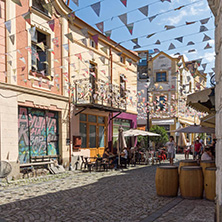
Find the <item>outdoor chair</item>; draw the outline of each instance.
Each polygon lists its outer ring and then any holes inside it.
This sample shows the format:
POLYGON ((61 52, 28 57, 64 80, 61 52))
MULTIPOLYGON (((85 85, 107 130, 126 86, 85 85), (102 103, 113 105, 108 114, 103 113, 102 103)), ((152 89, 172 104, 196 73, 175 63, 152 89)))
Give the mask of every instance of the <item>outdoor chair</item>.
POLYGON ((96 165, 97 164, 88 161, 88 157, 85 157, 81 156, 81 159, 82 161, 80 169, 82 170, 83 166, 85 171, 86 168, 88 168, 88 170, 91 174, 92 167, 96 165))
POLYGON ((12 167, 10 163, 6 161, 0 161, 0 179, 3 178, 5 178, 8 184, 8 180, 7 176, 11 173, 12 169, 12 167))

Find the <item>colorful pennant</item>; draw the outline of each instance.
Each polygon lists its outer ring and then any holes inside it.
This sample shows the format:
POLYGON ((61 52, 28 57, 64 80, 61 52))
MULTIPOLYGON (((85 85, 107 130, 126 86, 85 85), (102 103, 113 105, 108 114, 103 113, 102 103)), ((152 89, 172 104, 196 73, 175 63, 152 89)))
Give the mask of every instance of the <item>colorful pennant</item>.
POLYGON ((131 35, 132 35, 133 31, 134 23, 132 23, 125 26, 128 28, 128 29, 131 35))
POLYGON ((53 20, 55 19, 51 20, 47 22, 51 30, 54 32, 55 24, 55 20, 53 20))
POLYGON ((123 14, 117 17, 119 17, 119 18, 123 23, 123 24, 127 25, 127 13, 125 13, 123 14))
POLYGON ((104 31, 104 22, 99 22, 101 23, 97 23, 96 25, 99 30, 103 33, 104 31))
POLYGON ((74 43, 74 41, 73 37, 72 32, 65 34, 66 37, 73 43, 74 43))
POLYGON ((100 10, 101 6, 100 2, 98 2, 96 3, 91 5, 91 7, 99 18, 100 15, 100 10))
POLYGON ((148 16, 148 12, 149 6, 148 5, 143 7, 142 7, 138 9, 140 12, 146 16, 148 16))
POLYGON ((28 12, 27 12, 23 14, 22 15, 22 16, 29 25, 31 25, 30 12, 29 10, 28 12))
POLYGON ((120 0, 125 7, 127 7, 127 0, 120 0))
POLYGON ((21 1, 19 0, 12 0, 14 3, 22 7, 21 1))

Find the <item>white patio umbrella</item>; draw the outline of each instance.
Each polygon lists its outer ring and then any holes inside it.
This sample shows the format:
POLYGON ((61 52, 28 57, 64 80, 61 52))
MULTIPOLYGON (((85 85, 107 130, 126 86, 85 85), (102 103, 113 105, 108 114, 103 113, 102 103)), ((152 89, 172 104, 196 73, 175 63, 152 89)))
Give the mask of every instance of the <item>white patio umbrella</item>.
POLYGON ((119 131, 117 145, 118 159, 118 165, 120 165, 120 152, 124 149, 122 148, 126 147, 126 143, 125 139, 123 135, 123 128, 121 127, 119 127, 119 131))
POLYGON ((123 132, 124 137, 137 136, 160 136, 162 135, 146 131, 135 129, 131 129, 123 132))
POLYGON ((193 125, 189 126, 175 130, 174 132, 185 133, 208 133, 212 134, 215 133, 215 129, 213 128, 206 127, 199 125, 193 125))

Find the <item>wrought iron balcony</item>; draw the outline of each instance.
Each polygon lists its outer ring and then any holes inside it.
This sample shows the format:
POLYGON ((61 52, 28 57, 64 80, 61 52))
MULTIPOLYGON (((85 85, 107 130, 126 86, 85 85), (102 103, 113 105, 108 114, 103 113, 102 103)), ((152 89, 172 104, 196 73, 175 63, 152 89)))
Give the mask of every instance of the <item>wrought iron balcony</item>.
POLYGON ((84 78, 86 79, 82 79, 74 81, 75 88, 74 93, 74 105, 79 106, 93 108, 97 108, 106 110, 111 111, 125 111, 127 104, 125 95, 126 91, 119 88, 121 87, 117 85, 111 84, 102 80, 99 80, 95 81, 91 78, 84 78))

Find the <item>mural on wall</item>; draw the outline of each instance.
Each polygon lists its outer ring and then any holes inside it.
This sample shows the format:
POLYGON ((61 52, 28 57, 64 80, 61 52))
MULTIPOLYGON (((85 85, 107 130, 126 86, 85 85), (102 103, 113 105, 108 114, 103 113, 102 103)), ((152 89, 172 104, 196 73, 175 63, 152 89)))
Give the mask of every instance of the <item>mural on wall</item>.
POLYGON ((58 126, 57 128, 58 120, 58 113, 54 112, 37 109, 19 107, 19 115, 18 123, 19 127, 18 131, 19 135, 19 157, 20 163, 25 163, 29 162, 31 156, 58 155, 58 126))
POLYGON ((21 108, 23 107, 19 108, 18 123, 18 136, 19 154, 19 161, 22 163, 30 162, 29 161, 30 156, 29 151, 29 146, 30 142, 29 137, 29 131, 27 108, 21 108))

